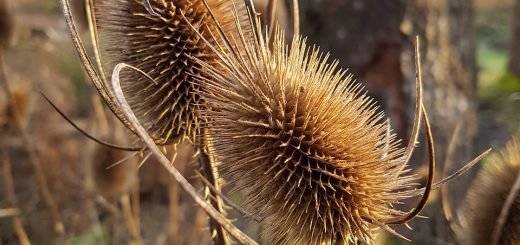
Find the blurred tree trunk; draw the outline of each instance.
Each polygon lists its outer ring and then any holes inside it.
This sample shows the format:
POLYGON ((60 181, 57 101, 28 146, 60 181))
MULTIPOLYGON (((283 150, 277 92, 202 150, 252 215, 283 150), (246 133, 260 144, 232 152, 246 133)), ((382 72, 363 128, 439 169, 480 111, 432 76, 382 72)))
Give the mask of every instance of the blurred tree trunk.
POLYGON ((403 77, 401 70, 400 56, 403 48, 408 42, 405 36, 401 33, 400 28, 405 12, 406 0, 387 0, 383 1, 377 0, 323 0, 321 1, 300 1, 301 11, 301 31, 304 36, 308 36, 309 44, 319 45, 324 52, 330 52, 332 59, 339 59, 341 68, 349 68, 349 71, 355 74, 355 78, 361 81, 367 88, 371 96, 375 98, 390 117, 392 124, 402 138, 407 138, 407 120, 405 108, 408 103, 402 89, 403 77))
MULTIPOLYGON (((408 5, 407 14, 403 23, 403 30, 410 38, 419 35, 422 41, 422 61, 424 92, 424 103, 429 113, 435 142, 438 168, 442 169, 447 149, 457 124, 461 122, 461 129, 456 142, 450 168, 451 172, 469 160, 473 153, 473 144, 477 131, 476 108, 476 65, 473 26, 473 9, 471 0, 411 0, 408 5)), ((431 218, 426 221, 415 222, 413 231, 409 236, 414 242, 431 244, 444 244, 452 240, 448 226, 443 217, 439 202, 434 202, 422 213, 431 218), (429 233, 430 237, 424 236, 429 233)), ((471 176, 467 174, 450 184, 449 190, 452 207, 456 208, 464 196, 467 186, 470 182, 471 176)), ((406 88, 413 92, 415 81, 415 69, 412 48, 403 53, 403 66, 406 79, 406 88)), ((409 105, 408 111, 413 112, 413 105, 409 105)), ((420 151, 425 152, 424 146, 420 151)))
POLYGON ((513 28, 511 37, 509 45, 510 45, 510 49, 508 67, 509 71, 518 76, 520 76, 520 0, 516 0, 513 16, 513 28))
MULTIPOLYGON (((476 64, 472 21, 473 13, 471 0, 390 0, 386 1, 372 0, 359 1, 351 0, 324 0, 320 1, 301 1, 302 34, 309 36, 309 43, 318 45, 326 52, 330 52, 333 58, 339 59, 342 67, 348 67, 366 86, 370 94, 376 98, 392 121, 393 126, 406 144, 413 115, 415 97, 415 70, 412 40, 419 34, 422 41, 422 59, 425 105, 429 114, 435 141, 437 161, 441 169, 452 133, 457 123, 462 122, 459 140, 455 147, 455 156, 450 160, 454 163, 449 172, 469 160, 473 153, 473 144, 476 133, 476 64)), ((431 217, 427 220, 417 219, 412 223, 413 231, 399 229, 415 243, 432 244, 443 244, 452 239, 437 202, 433 202, 422 214, 431 217)), ((468 174, 450 186, 450 194, 455 208, 462 199, 466 184, 471 180, 468 174)), ((421 139, 415 159, 411 167, 415 168, 426 163, 424 139, 421 139)), ((416 200, 407 200, 412 205, 416 205, 416 200)))

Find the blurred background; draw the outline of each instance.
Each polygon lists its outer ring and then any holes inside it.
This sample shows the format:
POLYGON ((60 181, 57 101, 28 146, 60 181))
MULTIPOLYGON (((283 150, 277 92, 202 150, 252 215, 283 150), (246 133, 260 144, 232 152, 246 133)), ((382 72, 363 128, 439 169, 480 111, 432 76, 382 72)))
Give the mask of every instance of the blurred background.
MULTIPOLYGON (((0 94, 0 244, 19 244, 29 240, 34 244, 125 244, 141 240, 146 244, 208 244, 207 217, 152 158, 136 171, 142 157, 129 152, 112 150, 91 141, 71 126, 41 97, 40 90, 49 96, 63 112, 81 127, 99 138, 122 145, 131 146, 136 140, 105 108, 82 68, 71 41, 57 0, 0 0, 0 42, 4 64, 2 69, 11 92, 9 97, 4 82, 0 94), (106 168, 123 159, 124 163, 112 168, 106 168)), ((453 172, 488 147, 499 148, 520 128, 520 0, 310 0, 300 1, 301 33, 308 37, 308 43, 315 44, 355 75, 391 119, 391 124, 405 145, 411 129, 415 97, 415 67, 413 57, 413 41, 418 34, 422 42, 422 59, 425 105, 430 114, 437 151, 437 160, 442 170, 450 141, 455 148, 448 171, 453 172), (461 128, 453 138, 457 124, 461 128)), ((398 226, 398 231, 418 244, 453 244, 454 239, 441 212, 438 194, 434 194, 424 214, 430 219, 416 219, 410 224, 414 231, 398 226)), ((196 187, 201 188, 201 183, 194 177, 193 148, 184 144, 177 149, 179 153, 175 165, 196 187)), ((452 182, 449 191, 449 199, 455 209, 459 206, 468 187, 484 161, 465 175, 452 182)), ((71 0, 81 35, 87 47, 91 48, 83 1, 71 0)), ((281 26, 292 32, 292 16, 289 3, 280 1, 276 16, 281 26)), ((426 175, 425 148, 420 147, 411 164, 416 173, 426 175)), ((259 241, 261 228, 253 222, 238 217, 237 225, 259 241)), ((384 234, 377 240, 382 244, 402 244, 403 240, 384 234)), ((258 10, 265 12, 265 0, 256 0, 258 10)), ((409 200, 406 205, 413 206, 417 200, 409 200)), ((231 217, 238 216, 230 209, 231 217)))

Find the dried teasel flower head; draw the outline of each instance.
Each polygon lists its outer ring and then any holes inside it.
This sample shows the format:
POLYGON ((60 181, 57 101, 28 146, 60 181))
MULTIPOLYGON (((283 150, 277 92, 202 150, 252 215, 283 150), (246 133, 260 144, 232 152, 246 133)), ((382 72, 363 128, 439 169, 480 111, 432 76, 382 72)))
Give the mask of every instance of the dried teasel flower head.
POLYGON ((269 42, 258 32, 258 41, 243 41, 244 50, 237 50, 237 55, 222 58, 221 64, 226 70, 201 62, 206 77, 201 77, 202 96, 207 105, 201 116, 208 121, 207 128, 214 143, 211 152, 218 160, 220 173, 234 191, 245 190, 243 204, 246 209, 265 223, 265 234, 272 244, 309 244, 370 243, 373 238, 373 231, 379 227, 389 229, 385 224, 402 217, 405 213, 392 207, 410 195, 405 190, 413 185, 414 177, 407 174, 407 162, 404 149, 398 148, 398 142, 390 132, 382 113, 378 113, 377 107, 364 91, 344 70, 337 71, 337 62, 328 63, 327 56, 322 55, 319 50, 309 48, 301 38, 295 37, 290 46, 285 46, 282 30, 275 33, 272 51, 269 42))
POLYGON ((478 174, 469 190, 466 198, 459 212, 461 219, 461 227, 457 233, 459 237, 464 244, 473 244, 477 245, 486 244, 520 244, 520 195, 519 191, 520 157, 520 135, 518 132, 507 144, 505 148, 491 156, 489 161, 478 174))
POLYGON ((215 62, 215 55, 197 33, 201 32, 206 40, 214 40, 210 33, 216 33, 216 23, 210 15, 208 8, 212 10, 214 16, 225 33, 236 32, 233 10, 247 18, 245 4, 240 0, 207 0, 207 8, 203 0, 180 0, 172 1, 150 0, 149 2, 140 0, 94 0, 93 4, 95 16, 94 25, 99 35, 99 46, 101 59, 107 78, 117 63, 125 63, 143 71, 156 81, 155 83, 131 71, 121 73, 121 83, 131 106, 140 121, 154 138, 166 142, 187 137, 193 140, 198 130, 198 122, 194 112, 199 109, 200 99, 198 94, 199 86, 193 82, 193 75, 197 73, 196 65, 190 57, 196 57, 209 63, 215 62))

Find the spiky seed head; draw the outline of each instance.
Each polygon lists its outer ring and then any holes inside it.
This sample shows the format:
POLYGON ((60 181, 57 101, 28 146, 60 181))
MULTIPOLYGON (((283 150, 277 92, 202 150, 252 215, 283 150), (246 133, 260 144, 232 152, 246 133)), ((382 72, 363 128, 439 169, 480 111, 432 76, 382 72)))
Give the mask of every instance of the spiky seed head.
MULTIPOLYGON (((151 14, 144 8, 142 0, 96 0, 95 5, 96 20, 100 37, 100 48, 107 77, 117 63, 123 62, 141 69, 157 81, 158 85, 132 71, 127 72, 121 75, 121 83, 130 104, 139 120, 154 138, 166 141, 187 136, 192 139, 198 130, 198 122, 194 113, 199 107, 200 99, 197 93, 199 86, 194 81, 193 77, 198 71, 194 62, 188 57, 195 57, 210 63, 214 61, 215 55, 201 38, 197 31, 203 35, 206 40, 212 42, 213 38, 209 33, 217 33, 216 25, 209 13, 202 0, 178 0, 172 1, 150 0, 150 4, 153 9, 160 17, 151 14), (195 30, 185 21, 183 16, 191 23, 195 30)), ((242 0, 207 0, 209 7, 225 33, 230 34, 236 31, 233 13, 235 8, 238 16, 247 17, 245 6, 242 0)))
MULTIPOLYGON (((494 228, 505 201, 511 190, 520 171, 520 134, 516 134, 507 144, 506 147, 499 152, 492 155, 489 161, 478 174, 469 190, 466 198, 459 213, 465 222, 459 235, 464 244, 473 244, 477 245, 490 244, 494 228)), ((520 244, 520 195, 517 195, 510 209, 501 233, 498 244, 520 244)))
POLYGON ((377 113, 377 107, 358 84, 345 71, 337 70, 337 62, 330 63, 318 50, 310 48, 297 36, 289 47, 285 46, 282 32, 278 31, 275 35, 272 52, 261 34, 259 42, 249 42, 241 52, 248 55, 225 58, 219 63, 227 69, 216 68, 201 61, 205 75, 202 95, 208 104, 202 115, 208 122, 207 128, 215 146, 211 150, 218 160, 220 173, 234 191, 245 190, 243 204, 249 212, 263 220, 266 236, 272 244, 301 244, 370 243, 377 225, 403 214, 392 207, 406 196, 399 190, 410 187, 413 178, 403 175, 407 164, 401 160, 402 152, 394 135, 388 136, 382 113, 377 113))

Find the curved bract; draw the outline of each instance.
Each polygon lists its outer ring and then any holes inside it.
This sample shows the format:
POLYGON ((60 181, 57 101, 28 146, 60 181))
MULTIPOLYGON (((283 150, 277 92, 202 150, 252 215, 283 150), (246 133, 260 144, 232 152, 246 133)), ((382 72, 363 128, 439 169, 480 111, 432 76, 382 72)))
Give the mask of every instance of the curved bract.
MULTIPOLYGON (((195 115, 201 104, 198 93, 199 87, 192 77, 198 73, 197 65, 190 57, 195 57, 209 63, 213 63, 216 57, 197 33, 202 33, 203 37, 213 43, 211 33, 216 33, 216 23, 212 18, 202 0, 179 0, 175 1, 153 0, 149 1, 152 12, 145 7, 142 0, 94 0, 93 4, 95 16, 94 21, 98 34, 99 45, 102 66, 106 76, 105 80, 109 81, 112 70, 118 63, 125 63, 141 70, 154 79, 156 83, 130 70, 121 73, 121 83, 129 102, 137 117, 153 138, 164 143, 187 137, 193 141, 198 132, 198 120, 195 115)), ((207 2, 224 32, 229 35, 237 35, 233 15, 229 13, 235 9, 239 15, 247 17, 243 1, 211 0, 207 2)))
POLYGON ((493 244, 493 234, 496 233, 497 244, 516 244, 520 243, 520 196, 517 190, 513 189, 520 173, 520 134, 517 134, 506 146, 503 150, 492 155, 489 161, 479 173, 471 187, 459 213, 463 217, 460 231, 458 235, 461 240, 465 244, 493 244), (503 224, 498 228, 497 223, 503 212, 503 224), (504 207, 510 195, 512 198, 509 207, 504 207))
POLYGON ((235 191, 245 190, 243 205, 253 214, 263 219, 266 237, 274 244, 333 244, 337 242, 354 243, 370 243, 373 232, 378 226, 386 228, 385 222, 397 219, 405 214, 392 206, 409 196, 405 190, 413 185, 413 177, 404 175, 407 171, 403 155, 404 149, 400 149, 394 135, 389 134, 383 115, 357 82, 343 70, 337 70, 337 62, 328 63, 327 57, 315 48, 310 49, 302 38, 296 37, 289 46, 284 45, 283 31, 277 31, 270 50, 270 42, 260 35, 258 40, 234 39, 246 48, 237 51, 235 55, 226 55, 228 46, 221 45, 216 49, 222 53, 218 67, 199 60, 205 77, 201 78, 203 86, 201 95, 207 103, 202 115, 207 122, 208 134, 214 142, 212 152, 218 160, 220 173, 235 191))

